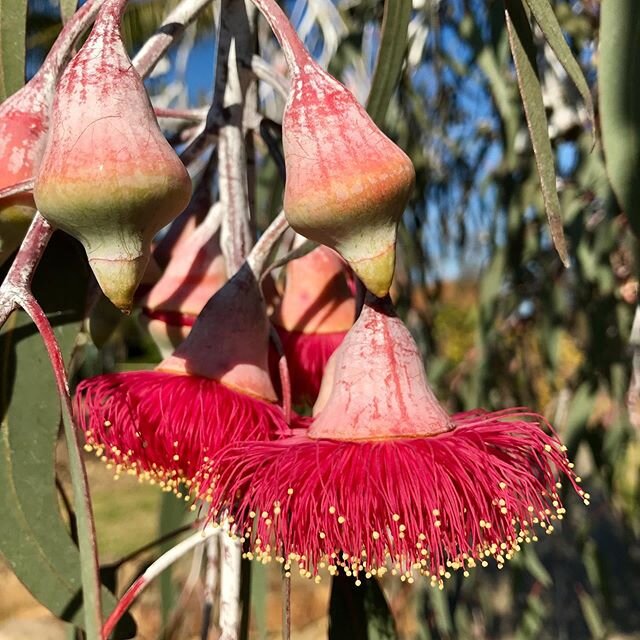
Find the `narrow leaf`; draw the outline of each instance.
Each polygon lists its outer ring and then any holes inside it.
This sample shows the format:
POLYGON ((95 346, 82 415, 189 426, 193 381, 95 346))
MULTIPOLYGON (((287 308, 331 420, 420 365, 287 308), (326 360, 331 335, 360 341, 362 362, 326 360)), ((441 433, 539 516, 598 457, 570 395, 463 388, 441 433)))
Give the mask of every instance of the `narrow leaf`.
POLYGON ((371 89, 367 104, 367 111, 377 125, 382 126, 389 103, 398 83, 407 46, 409 21, 411 17, 412 4, 411 0, 387 0, 385 4, 380 43, 371 89))
POLYGON ((569 259, 564 235, 560 205, 556 188, 556 177, 553 152, 548 135, 548 126, 539 79, 537 74, 536 53, 530 24, 524 8, 520 0, 506 0, 505 16, 511 49, 513 55, 519 88, 530 133, 552 240, 563 264, 569 267, 569 259))
POLYGON ((549 0, 526 0, 532 14, 543 33, 545 38, 553 50, 556 56, 575 85, 583 99, 588 110, 590 119, 594 123, 594 115, 593 102, 590 90, 581 68, 573 54, 565 39, 558 21, 549 0))
MULTIPOLYGON (((17 576, 38 600, 57 616, 80 626, 83 620, 79 552, 60 514, 55 484, 55 451, 61 416, 60 407, 52 372, 42 340, 25 313, 20 312, 13 315, 0 333, 0 413, 1 418, 0 437, 0 550, 17 576)), ((83 269, 73 258, 73 248, 68 241, 51 254, 48 250, 34 284, 39 296, 56 327, 55 332, 64 352, 69 353, 76 337, 81 317, 83 269)), ((127 619, 118 633, 117 638, 130 638, 134 633, 133 620, 127 619)), ((115 597, 104 587, 101 596, 105 611, 109 611, 115 606, 115 597)))
POLYGON ((26 49, 25 42, 26 30, 27 0, 0 0, 0 102, 22 87, 25 81, 25 57, 26 49))
POLYGON ((601 13, 599 65, 599 104, 606 169, 615 194, 635 233, 640 237, 640 182, 638 178, 640 171, 640 62, 637 51, 640 40, 640 3, 636 0, 608 0, 602 4, 601 13))

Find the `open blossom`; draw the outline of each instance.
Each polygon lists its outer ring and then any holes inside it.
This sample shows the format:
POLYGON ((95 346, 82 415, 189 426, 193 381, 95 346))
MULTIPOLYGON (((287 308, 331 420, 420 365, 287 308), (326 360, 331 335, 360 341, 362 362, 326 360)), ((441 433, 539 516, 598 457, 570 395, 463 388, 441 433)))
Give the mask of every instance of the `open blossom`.
POLYGON ((212 504, 211 516, 227 514, 237 533, 247 537, 250 557, 279 559, 288 571, 296 563, 302 575, 319 578, 320 568, 335 574, 339 566, 358 579, 391 571, 412 582, 415 571, 429 576, 433 584, 439 584, 457 568, 465 572, 493 557, 500 567, 526 542, 536 540, 539 530, 552 531, 565 512, 558 492, 563 478, 588 502, 558 437, 543 417, 520 408, 492 413, 480 410, 448 416, 435 397, 427 381, 416 344, 388 302, 369 297, 357 322, 335 353, 329 389, 309 429, 269 442, 248 442, 231 444, 213 457, 201 482, 202 496, 212 504))
POLYGON ((317 397, 327 361, 342 341, 355 320, 355 300, 350 285, 346 265, 336 253, 326 247, 320 246, 304 256, 288 263, 286 273, 286 285, 282 299, 271 318, 280 338, 290 371, 292 402, 299 405, 308 404, 313 405, 317 397))
POLYGON ((268 371, 269 324, 257 282, 251 269, 246 265, 212 297, 195 323, 187 339, 154 370, 107 374, 84 380, 77 388, 74 401, 77 419, 86 436, 87 447, 115 466, 117 473, 126 470, 161 484, 169 489, 176 489, 181 482, 191 485, 193 478, 214 451, 238 438, 269 439, 289 432, 288 422, 276 396, 268 371))

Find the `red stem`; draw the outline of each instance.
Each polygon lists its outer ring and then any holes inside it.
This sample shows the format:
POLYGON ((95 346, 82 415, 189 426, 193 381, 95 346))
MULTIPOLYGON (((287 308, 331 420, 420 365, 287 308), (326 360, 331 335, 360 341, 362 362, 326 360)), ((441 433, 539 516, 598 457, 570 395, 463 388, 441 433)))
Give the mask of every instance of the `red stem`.
POLYGON ((108 639, 117 624, 122 617, 131 606, 137 597, 148 585, 149 581, 144 574, 137 578, 118 602, 102 628, 102 636, 104 640, 108 639))
POLYGON ((314 64, 313 60, 288 19, 286 15, 275 0, 252 0, 258 9, 266 19, 279 42, 282 48, 291 75, 294 76, 298 75, 305 65, 314 64))
POLYGON ((37 211, 21 246, 0 288, 0 329, 7 319, 18 306, 20 296, 29 291, 34 273, 53 232, 53 228, 37 211))
MULTIPOLYGON (((80 555, 83 568, 91 575, 92 591, 97 597, 94 603, 90 603, 83 579, 83 593, 85 597, 85 607, 91 607, 91 616, 96 638, 100 629, 102 614, 100 599, 101 585, 99 574, 99 562, 97 552, 97 542, 86 468, 82 459, 82 444, 79 431, 72 422, 72 407, 67 377, 63 358, 60 347, 48 318, 30 291, 25 288, 17 292, 17 301, 31 317, 42 338, 52 366, 60 400, 63 406, 66 439, 74 490, 74 501, 83 505, 84 516, 78 518, 80 555)), ((92 630, 87 625, 87 634, 93 639, 92 630)))
POLYGON ((282 640, 290 640, 291 636, 291 578, 286 576, 283 570, 282 577, 282 640))

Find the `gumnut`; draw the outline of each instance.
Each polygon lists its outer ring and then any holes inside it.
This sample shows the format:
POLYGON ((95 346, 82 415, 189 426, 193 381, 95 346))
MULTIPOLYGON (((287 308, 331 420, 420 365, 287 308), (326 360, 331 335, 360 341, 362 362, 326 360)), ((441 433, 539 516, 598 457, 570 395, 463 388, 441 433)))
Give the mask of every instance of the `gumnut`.
POLYGON ((134 293, 145 271, 154 235, 185 208, 191 196, 191 181, 185 168, 162 134, 141 78, 133 67, 122 42, 120 23, 125 4, 122 0, 107 0, 100 12, 90 36, 61 76, 52 110, 51 129, 35 186, 35 201, 44 218, 82 241, 97 280, 107 297, 123 311, 130 311, 134 293))
POLYGON ((397 226, 406 206, 415 182, 415 170, 409 157, 379 129, 349 90, 324 70, 313 60, 275 0, 254 0, 273 30, 283 49, 291 77, 291 90, 283 118, 283 142, 287 175, 284 198, 284 210, 290 224, 301 235, 330 247, 339 252, 370 291, 381 298, 388 293, 394 273, 397 226))
MULTIPOLYGON (((90 26, 100 6, 100 0, 88 0, 67 22, 40 68, 28 83, 5 100, 0 106, 0 190, 33 178, 44 151, 49 124, 49 113, 54 94, 55 84, 61 70, 68 59, 68 53, 76 39, 90 26)), ((30 190, 19 194, 0 199, 0 265, 20 243, 35 213, 33 194, 30 190)))

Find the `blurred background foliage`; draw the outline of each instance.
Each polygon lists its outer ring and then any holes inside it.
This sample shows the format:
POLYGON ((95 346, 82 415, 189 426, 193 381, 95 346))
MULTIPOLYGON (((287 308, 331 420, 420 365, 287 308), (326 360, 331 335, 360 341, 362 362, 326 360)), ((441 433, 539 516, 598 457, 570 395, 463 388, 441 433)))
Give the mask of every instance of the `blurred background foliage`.
MULTIPOLYGON (((482 638, 640 638, 640 400, 629 394, 633 352, 629 340, 636 302, 636 241, 612 192, 605 169, 596 113, 596 131, 578 94, 539 31, 534 28, 542 89, 557 172, 557 186, 569 248, 570 268, 564 269, 551 243, 538 178, 506 33, 503 0, 413 0, 409 42, 400 86, 389 106, 384 128, 410 155, 418 171, 416 191, 403 221, 394 296, 425 355, 429 376, 439 398, 454 412, 481 406, 491 409, 525 405, 546 415, 559 432, 592 499, 588 509, 568 494, 567 515, 554 534, 527 548, 503 569, 477 569, 468 579, 455 575, 440 592, 419 581, 412 585, 393 580, 383 584, 400 637, 425 639, 482 638)), ((290 0, 283 3, 313 54, 365 102, 379 42, 383 2, 374 0, 290 0)), ((210 100, 213 55, 212 14, 199 20, 149 85, 155 101, 165 106, 200 106, 210 100)), ((597 102, 600 4, 599 0, 553 0, 553 8, 597 102)), ((97 358, 95 349, 84 373, 111 368, 117 363, 153 357, 131 319, 122 325, 97 358)), ((34 0, 30 5, 28 72, 33 72, 60 26, 55 8, 34 0)), ((260 224, 272 217, 281 200, 282 182, 265 145, 258 142, 258 202, 260 224)), ((133 48, 151 33, 171 3, 132 1, 125 34, 133 48)), ((253 581, 256 637, 267 637, 269 581, 258 567, 253 581)), ((260 28, 261 53, 282 69, 280 55, 267 29, 260 28)), ((260 87, 262 108, 276 120, 283 104, 267 86, 260 87)), ((370 632, 369 637, 391 637, 390 632, 370 632)), ((144 507, 155 513, 157 502, 144 507)))

